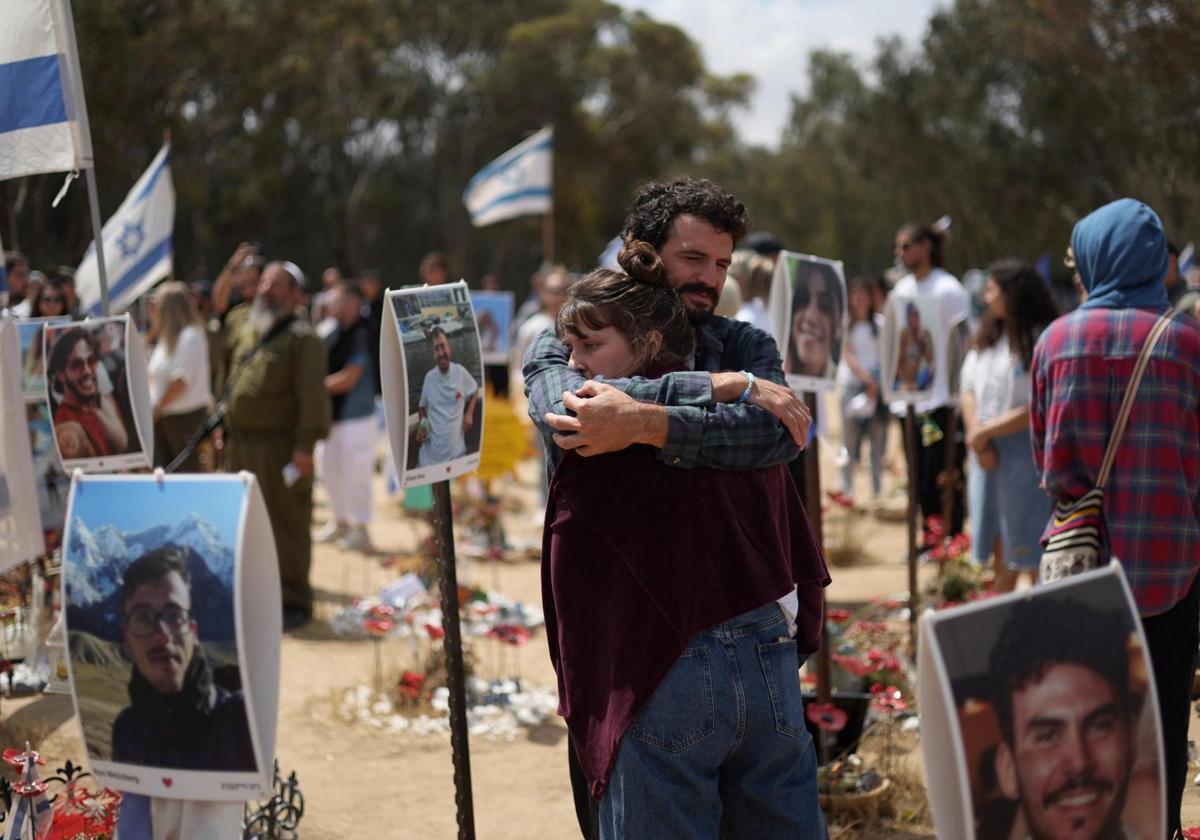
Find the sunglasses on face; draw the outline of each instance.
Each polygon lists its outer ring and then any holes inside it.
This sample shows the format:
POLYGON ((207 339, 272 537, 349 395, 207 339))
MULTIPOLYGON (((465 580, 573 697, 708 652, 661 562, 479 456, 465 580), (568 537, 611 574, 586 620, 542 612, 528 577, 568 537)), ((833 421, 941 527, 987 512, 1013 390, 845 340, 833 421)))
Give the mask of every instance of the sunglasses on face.
POLYGON ((95 356, 85 359, 75 358, 69 361, 67 365, 68 370, 77 372, 89 368, 93 368, 98 364, 98 360, 95 356))
POLYGON ((141 609, 133 611, 126 616, 125 625, 133 636, 140 638, 146 638, 155 634, 158 630, 160 622, 165 624, 172 631, 178 631, 184 628, 193 615, 190 610, 172 606, 160 611, 141 609))

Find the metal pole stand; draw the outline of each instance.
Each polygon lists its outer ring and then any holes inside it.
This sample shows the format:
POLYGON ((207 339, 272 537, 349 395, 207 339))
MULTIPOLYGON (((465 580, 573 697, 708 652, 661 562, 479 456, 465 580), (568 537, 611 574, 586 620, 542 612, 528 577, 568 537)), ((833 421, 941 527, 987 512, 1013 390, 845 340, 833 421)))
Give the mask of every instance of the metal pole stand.
POLYGON ((459 608, 450 488, 448 480, 433 484, 435 535, 439 547, 438 566, 438 578, 443 621, 449 707, 450 726, 459 840, 475 840, 468 735, 464 663, 459 608))
POLYGON ((904 426, 905 448, 908 477, 908 501, 907 514, 908 544, 907 559, 908 565, 910 654, 915 658, 917 649, 917 616, 919 604, 917 573, 917 556, 918 552, 916 523, 918 508, 918 485, 917 464, 919 456, 917 441, 916 413, 913 403, 908 403, 904 426))
MULTIPOLYGON (((805 483, 805 494, 810 522, 816 542, 824 552, 821 484, 819 459, 820 451, 814 435, 814 445, 804 453, 805 483)), ((824 704, 831 702, 831 670, 828 637, 824 630, 824 607, 822 618, 823 625, 817 657, 817 697, 819 703, 824 704)), ((829 735, 822 731, 817 741, 819 762, 824 765, 830 760, 829 735)), ((813 427, 818 423, 816 394, 807 393, 804 398, 811 414, 813 427)))

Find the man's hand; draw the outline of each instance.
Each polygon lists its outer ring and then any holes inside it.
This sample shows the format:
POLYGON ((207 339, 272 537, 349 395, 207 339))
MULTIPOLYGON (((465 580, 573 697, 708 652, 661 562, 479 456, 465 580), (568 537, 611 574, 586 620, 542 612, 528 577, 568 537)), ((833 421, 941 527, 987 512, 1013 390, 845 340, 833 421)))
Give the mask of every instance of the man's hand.
POLYGON ((313 474, 313 457, 310 452, 294 451, 292 457, 291 462, 299 471, 302 476, 310 478, 313 474))
POLYGON ((667 415, 664 407, 638 402, 618 389, 606 384, 588 381, 573 394, 565 392, 563 396, 564 405, 576 413, 575 417, 551 413, 545 415, 546 422, 559 433, 553 436, 555 443, 564 450, 575 450, 584 457, 622 450, 634 444, 644 443, 661 448, 666 443, 667 429, 667 415))
POLYGON ((473 424, 474 416, 474 411, 473 410, 464 413, 462 424, 462 429, 464 434, 469 431, 473 424))
MULTIPOLYGON (((802 448, 806 445, 812 415, 805 403, 790 388, 756 377, 748 402, 765 410, 781 421, 788 430, 796 444, 802 448)), ((747 376, 740 372, 718 372, 712 374, 713 399, 719 403, 737 403, 748 384, 747 376)))
POLYGON ((757 377, 748 402, 764 409, 780 420, 788 430, 796 444, 803 449, 806 445, 812 418, 808 406, 787 386, 777 384, 757 377))

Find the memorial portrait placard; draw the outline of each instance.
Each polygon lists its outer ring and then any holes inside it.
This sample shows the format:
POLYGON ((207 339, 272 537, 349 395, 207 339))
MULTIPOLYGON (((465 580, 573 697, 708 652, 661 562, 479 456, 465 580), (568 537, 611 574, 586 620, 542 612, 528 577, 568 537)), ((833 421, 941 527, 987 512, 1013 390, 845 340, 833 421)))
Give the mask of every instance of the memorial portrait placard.
POLYGON ((461 281, 453 284, 404 288, 387 292, 380 352, 380 367, 384 408, 392 450, 402 486, 411 487, 448 479, 473 471, 479 464, 483 425, 484 378, 482 358, 474 311, 466 284, 461 281))
POLYGON ((273 537, 261 494, 253 475, 107 476, 74 473, 63 552, 63 593, 71 690, 91 769, 103 785, 167 800, 241 801, 269 795, 275 746, 282 623, 279 582, 273 537))
POLYGON ((944 324, 938 301, 933 297, 900 295, 893 293, 887 301, 880 347, 883 396, 885 400, 914 403, 929 399, 933 396, 938 371, 947 365, 948 325, 944 324))
POLYGON ((43 330, 46 401, 54 430, 55 445, 65 471, 78 467, 89 472, 108 472, 151 466, 153 455, 152 416, 148 389, 146 356, 142 342, 128 315, 46 325, 43 330))
POLYGON ((484 365, 507 365, 509 361, 510 343, 515 304, 513 291, 487 291, 471 290, 470 295, 477 320, 481 353, 484 365))
POLYGON ((780 350, 788 383, 797 392, 820 392, 832 390, 836 384, 836 371, 841 358, 847 327, 847 298, 843 266, 840 261, 783 251, 778 256, 772 281, 768 307, 773 333, 780 350))
POLYGON ((1013 837, 1161 837, 1166 835, 1165 778, 1160 716, 1147 644, 1124 574, 1114 565, 1045 585, 926 615, 923 620, 919 656, 920 725, 927 783, 937 836, 974 840, 1006 840, 1013 837))

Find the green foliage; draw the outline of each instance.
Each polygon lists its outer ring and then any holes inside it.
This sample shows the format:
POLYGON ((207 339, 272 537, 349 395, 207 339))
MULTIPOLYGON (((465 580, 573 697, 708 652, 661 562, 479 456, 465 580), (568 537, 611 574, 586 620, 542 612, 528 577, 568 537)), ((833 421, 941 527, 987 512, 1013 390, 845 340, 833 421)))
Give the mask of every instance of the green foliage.
POLYGON ((1075 221, 1094 207, 1126 194, 1139 197, 1159 211, 1170 237, 1184 239, 1200 210, 1200 135, 1193 129, 1200 114, 1200 75, 1195 72, 1194 36, 1200 31, 1200 6, 1187 0, 961 0, 934 15, 919 51, 905 52, 896 41, 879 42, 874 60, 862 67, 843 54, 816 51, 809 58, 810 88, 797 99, 779 153, 749 152, 724 161, 714 173, 742 191, 761 225, 775 231, 790 248, 841 258, 851 274, 890 265, 893 234, 904 221, 930 222, 948 212, 955 221, 949 264, 956 271, 1010 255, 1036 260, 1042 253, 1062 254, 1075 221))
MULTIPOLYGON (((460 197, 468 179, 480 167, 546 123, 556 128, 556 244, 559 258, 585 268, 618 228, 636 182, 667 170, 686 168, 706 143, 731 142, 730 112, 749 94, 745 77, 717 78, 706 73, 697 48, 680 30, 598 0, 446 0, 330 0, 316 5, 287 0, 98 0, 74 5, 97 164, 102 213, 109 216, 170 131, 177 194, 176 273, 185 278, 214 275, 239 240, 260 241, 268 255, 292 258, 314 275, 333 262, 352 272, 376 266, 391 285, 415 282, 418 260, 428 249, 450 250, 456 272, 475 279, 486 270, 500 271, 510 286, 520 285, 541 259, 540 221, 524 219, 472 229, 460 197)), ((0 185, 17 229, 5 229, 6 241, 31 253, 38 265, 76 264, 88 242, 86 192, 77 185, 57 211, 47 207, 63 176, 53 175, 0 185)))
MULTIPOLYGON (((935 14, 919 47, 883 39, 869 63, 824 50, 808 56, 809 88, 796 98, 778 150, 748 147, 738 140, 734 125, 755 84, 747 76, 717 77, 707 72, 697 46, 681 30, 600 0, 333 0, 311 5, 292 0, 91 0, 74 4, 104 215, 110 215, 170 131, 178 206, 175 236, 177 275, 212 277, 239 240, 261 241, 267 253, 294 259, 313 274, 332 262, 351 272, 377 266, 392 286, 415 281, 419 256, 434 248, 450 251, 456 272, 473 279, 490 269, 518 289, 541 258, 540 220, 530 217, 475 230, 462 207, 462 189, 477 169, 545 123, 555 126, 556 256, 575 268, 590 268, 603 244, 617 231, 633 190, 642 180, 688 172, 714 177, 747 201, 760 228, 771 229, 792 249, 844 259, 851 274, 891 265, 893 236, 900 223, 951 214, 955 221, 948 267, 957 271, 1007 256, 1060 255, 1076 218, 1121 194, 1138 196, 1160 211, 1171 237, 1185 240, 1200 208, 1200 79, 1193 50, 1200 12, 1195 0, 960 0, 935 14)), ((31 253, 37 265, 77 264, 89 238, 85 191, 78 184, 56 211, 49 208, 61 174, 0 183, 5 241, 31 253)))

